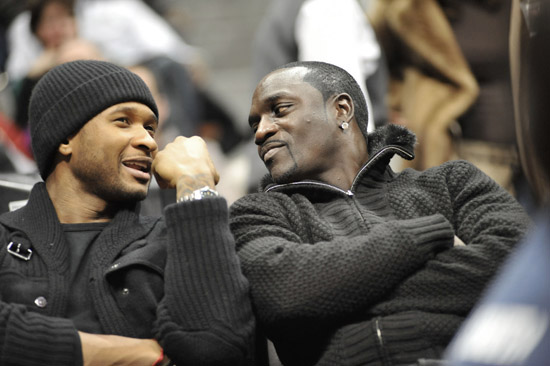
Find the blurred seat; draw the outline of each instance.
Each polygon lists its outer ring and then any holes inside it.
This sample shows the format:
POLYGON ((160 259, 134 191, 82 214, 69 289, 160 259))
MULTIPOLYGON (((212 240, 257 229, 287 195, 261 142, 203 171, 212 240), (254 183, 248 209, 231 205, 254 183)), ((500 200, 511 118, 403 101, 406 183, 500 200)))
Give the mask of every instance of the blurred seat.
POLYGON ((41 179, 38 175, 29 175, 14 173, 0 173, 0 213, 2 213, 15 210, 25 204, 33 185, 41 179))

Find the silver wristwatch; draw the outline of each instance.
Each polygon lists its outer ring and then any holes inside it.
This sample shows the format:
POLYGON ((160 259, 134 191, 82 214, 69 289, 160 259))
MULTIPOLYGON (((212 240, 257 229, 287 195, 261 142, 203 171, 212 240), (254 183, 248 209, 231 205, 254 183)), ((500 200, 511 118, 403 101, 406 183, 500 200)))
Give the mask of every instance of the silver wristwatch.
POLYGON ((189 201, 200 200, 204 198, 218 197, 219 193, 216 191, 207 186, 205 186, 201 188, 194 191, 190 194, 184 196, 177 201, 180 202, 185 202, 189 201))

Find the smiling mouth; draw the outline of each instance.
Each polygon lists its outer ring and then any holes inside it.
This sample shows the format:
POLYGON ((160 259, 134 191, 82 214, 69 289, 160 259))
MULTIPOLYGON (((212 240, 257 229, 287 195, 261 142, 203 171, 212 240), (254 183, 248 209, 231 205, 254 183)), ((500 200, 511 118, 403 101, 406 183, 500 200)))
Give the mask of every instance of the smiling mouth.
POLYGON ((143 158, 137 158, 127 159, 121 162, 127 169, 130 174, 136 178, 140 180, 144 180, 148 181, 151 177, 151 169, 152 159, 145 157, 143 158))
POLYGON ((287 145, 281 142, 270 142, 264 145, 263 145, 261 149, 260 150, 260 155, 261 159, 265 162, 268 162, 279 150, 285 146, 287 145))
POLYGON ((263 158, 264 162, 267 162, 271 160, 272 158, 283 146, 278 146, 280 147, 275 147, 271 148, 265 153, 263 158))

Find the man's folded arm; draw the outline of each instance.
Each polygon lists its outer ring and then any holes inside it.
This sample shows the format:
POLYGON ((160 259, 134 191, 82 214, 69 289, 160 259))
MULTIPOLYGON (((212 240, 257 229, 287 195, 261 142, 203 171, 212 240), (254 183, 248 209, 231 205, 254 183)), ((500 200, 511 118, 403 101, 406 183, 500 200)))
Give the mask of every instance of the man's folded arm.
POLYGON ((259 194, 236 202, 231 209, 231 228, 234 234, 244 273, 251 283, 252 296, 262 325, 295 320, 315 322, 321 320, 330 322, 331 318, 339 319, 343 315, 352 315, 367 308, 381 299, 405 278, 420 268, 439 251, 452 246, 454 235, 450 224, 441 214, 409 220, 393 221, 378 224, 367 234, 351 238, 336 237, 331 240, 313 243, 305 242, 309 229, 296 220, 289 220, 275 201, 268 196, 259 194))

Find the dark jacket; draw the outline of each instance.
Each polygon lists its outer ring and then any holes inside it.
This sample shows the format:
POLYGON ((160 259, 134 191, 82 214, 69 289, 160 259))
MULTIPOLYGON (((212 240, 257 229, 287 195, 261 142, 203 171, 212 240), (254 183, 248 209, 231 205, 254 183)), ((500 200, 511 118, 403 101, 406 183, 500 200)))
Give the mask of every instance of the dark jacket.
POLYGON ((321 182, 305 181, 281 185, 267 184, 261 193, 248 195, 231 206, 231 223, 244 273, 250 281, 251 293, 259 324, 274 343, 280 358, 285 365, 391 365, 413 363, 420 358, 438 358, 498 267, 527 229, 529 220, 523 209, 508 193, 475 167, 465 161, 456 161, 422 172, 408 169, 396 175, 389 166, 389 160, 396 153, 411 159, 414 137, 406 130, 391 124, 369 136, 369 160, 357 176, 350 190, 345 191, 321 182), (468 245, 452 247, 455 234, 468 245))
MULTIPOLYGON (((88 281, 94 305, 104 333, 139 338, 156 338, 166 353, 176 364, 205 365, 243 364, 250 361, 254 323, 248 296, 248 283, 241 273, 228 223, 227 205, 223 198, 169 205, 163 218, 140 217, 134 207, 121 210, 98 237, 91 254, 93 270, 88 281)), ((78 365, 82 363, 79 336, 71 320, 65 319, 69 286, 69 256, 61 225, 43 183, 38 183, 33 189, 27 205, 20 209, 0 216, 0 237, 3 244, 0 254, 0 365, 78 365)))

